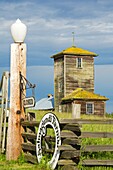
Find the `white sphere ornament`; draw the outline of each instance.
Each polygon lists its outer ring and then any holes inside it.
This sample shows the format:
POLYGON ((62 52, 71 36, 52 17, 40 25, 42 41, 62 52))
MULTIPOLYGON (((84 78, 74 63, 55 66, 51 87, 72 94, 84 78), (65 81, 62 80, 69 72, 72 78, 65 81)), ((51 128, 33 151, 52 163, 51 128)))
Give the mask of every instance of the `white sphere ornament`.
POLYGON ((26 25, 22 23, 18 18, 15 23, 11 25, 11 34, 13 38, 14 42, 19 43, 20 43, 24 42, 25 36, 26 38, 27 29, 26 25))

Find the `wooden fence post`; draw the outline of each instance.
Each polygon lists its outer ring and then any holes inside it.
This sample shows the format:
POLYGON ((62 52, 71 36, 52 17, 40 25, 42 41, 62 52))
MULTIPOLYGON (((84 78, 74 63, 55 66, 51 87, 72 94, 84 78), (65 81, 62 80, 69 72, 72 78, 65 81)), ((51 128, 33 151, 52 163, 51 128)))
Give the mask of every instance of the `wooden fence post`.
POLYGON ((22 43, 14 43, 12 44, 11 45, 11 59, 10 78, 10 110, 8 126, 7 142, 7 146, 6 159, 9 160, 17 160, 21 152, 21 146, 22 140, 21 133, 22 129, 21 127, 20 120, 23 116, 24 118, 24 110, 22 106, 22 103, 20 87, 20 72, 25 78, 26 76, 26 44, 22 43))

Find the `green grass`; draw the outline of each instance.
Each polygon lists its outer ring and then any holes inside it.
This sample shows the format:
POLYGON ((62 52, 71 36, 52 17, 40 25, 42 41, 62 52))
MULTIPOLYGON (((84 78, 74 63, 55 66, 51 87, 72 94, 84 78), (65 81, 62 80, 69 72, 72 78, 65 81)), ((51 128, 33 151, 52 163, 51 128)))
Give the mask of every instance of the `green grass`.
POLYGON ((4 154, 1 154, 0 157, 0 170, 49 170, 49 168, 47 166, 46 162, 43 161, 40 165, 38 164, 31 164, 26 162, 23 155, 21 155, 17 161, 7 161, 4 154))
POLYGON ((94 166, 96 167, 81 167, 80 170, 113 170, 113 168, 111 167, 106 167, 102 166, 98 167, 94 166))

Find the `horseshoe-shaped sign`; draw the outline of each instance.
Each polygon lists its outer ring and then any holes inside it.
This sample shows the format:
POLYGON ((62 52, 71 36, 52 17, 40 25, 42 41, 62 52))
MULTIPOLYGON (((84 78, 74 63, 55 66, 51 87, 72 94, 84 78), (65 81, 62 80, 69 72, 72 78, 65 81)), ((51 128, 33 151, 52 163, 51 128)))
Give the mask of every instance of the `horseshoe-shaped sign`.
MULTIPOLYGON (((38 162, 40 163, 41 160, 43 155, 42 152, 42 137, 43 139, 46 135, 47 131, 47 126, 51 126, 53 128, 55 136, 55 143, 54 152, 51 159, 48 163, 52 169, 55 169, 56 166, 60 155, 60 152, 58 148, 61 144, 60 128, 59 122, 57 117, 52 113, 47 113, 42 119, 39 125, 37 136, 36 145, 36 151, 38 162)), ((48 149, 47 146, 46 144, 46 148, 48 149)))

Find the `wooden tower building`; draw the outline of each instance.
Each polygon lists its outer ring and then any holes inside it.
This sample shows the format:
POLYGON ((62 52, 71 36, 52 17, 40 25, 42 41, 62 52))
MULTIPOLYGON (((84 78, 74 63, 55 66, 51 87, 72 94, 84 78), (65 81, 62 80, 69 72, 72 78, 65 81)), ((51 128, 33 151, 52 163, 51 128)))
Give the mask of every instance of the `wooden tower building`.
POLYGON ((72 93, 73 91, 78 89, 79 88, 83 89, 87 92, 94 93, 94 57, 98 56, 97 55, 97 54, 83 49, 75 46, 72 46, 52 56, 51 58, 54 58, 54 92, 55 106, 55 110, 60 112, 63 111, 71 111, 66 105, 62 105, 62 98, 64 102, 65 97, 72 93))

